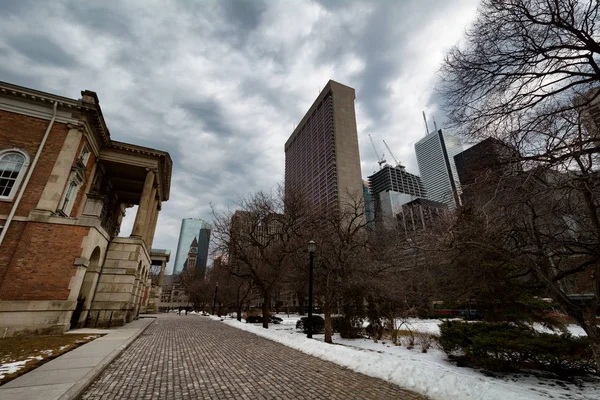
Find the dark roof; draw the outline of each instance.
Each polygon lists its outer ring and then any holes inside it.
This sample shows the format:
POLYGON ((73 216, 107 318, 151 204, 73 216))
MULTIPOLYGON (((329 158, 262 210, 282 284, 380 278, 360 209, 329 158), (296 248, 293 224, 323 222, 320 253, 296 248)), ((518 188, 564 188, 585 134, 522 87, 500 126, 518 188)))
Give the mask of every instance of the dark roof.
POLYGON ((427 199, 422 198, 418 198, 414 200, 405 204, 403 204, 407 206, 420 205, 428 207, 444 209, 447 209, 448 207, 446 204, 439 202, 427 199))

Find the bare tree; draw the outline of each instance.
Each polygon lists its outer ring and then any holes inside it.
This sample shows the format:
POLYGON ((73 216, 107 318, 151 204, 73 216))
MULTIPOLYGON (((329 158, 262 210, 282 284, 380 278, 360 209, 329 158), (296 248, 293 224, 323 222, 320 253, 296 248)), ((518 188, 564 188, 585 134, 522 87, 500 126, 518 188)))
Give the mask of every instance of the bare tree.
MULTIPOLYGON (((474 24, 466 33, 466 39, 463 44, 452 49, 446 57, 442 70, 443 85, 440 90, 446 101, 446 110, 452 123, 464 133, 476 137, 496 136, 502 138, 511 137, 515 143, 521 143, 539 132, 539 124, 557 108, 572 109, 577 106, 572 103, 574 99, 586 93, 600 82, 600 43, 598 30, 599 14, 599 3, 595 0, 483 0, 474 24)), ((596 92, 592 97, 586 99, 584 103, 593 101, 600 93, 596 92)))
POLYGON ((513 149, 516 156, 507 161, 515 167, 506 169, 472 209, 472 216, 462 221, 451 234, 455 239, 455 245, 472 251, 476 250, 506 267, 510 267, 521 282, 531 276, 586 332, 592 341, 596 362, 600 367, 600 329, 596 326, 595 315, 600 299, 600 195, 599 162, 600 140, 597 117, 592 111, 600 101, 600 39, 598 28, 600 4, 594 0, 483 0, 475 25, 467 32, 466 42, 449 53, 442 69, 443 83, 442 90, 451 122, 466 138, 475 139, 494 137, 513 149), (569 294, 578 289, 588 290, 591 297, 587 302, 577 302, 569 294))
POLYGON ((241 277, 231 273, 230 267, 227 256, 216 257, 214 262, 210 281, 213 288, 219 284, 218 301, 235 310, 237 320, 241 322, 242 312, 245 306, 252 298, 252 289, 254 288, 252 279, 241 277))
POLYGON ((276 193, 260 191, 246 198, 239 199, 238 210, 234 212, 219 213, 213 209, 214 227, 213 231, 216 247, 230 256, 230 273, 240 278, 249 279, 262 295, 263 327, 268 329, 272 297, 282 281, 290 264, 291 254, 295 252, 299 243, 298 240, 305 215, 304 210, 292 195, 285 195, 281 187, 276 193))
POLYGON ((365 287, 372 272, 369 268, 370 264, 367 253, 370 234, 365 213, 364 200, 361 194, 348 194, 339 211, 326 214, 313 216, 312 237, 317 244, 316 265, 314 274, 315 288, 315 293, 320 302, 325 315, 325 342, 332 343, 333 328, 331 319, 332 315, 339 307, 343 307, 350 298, 355 297, 357 292, 362 292, 366 294, 365 287), (348 295, 354 292, 353 296, 348 295))

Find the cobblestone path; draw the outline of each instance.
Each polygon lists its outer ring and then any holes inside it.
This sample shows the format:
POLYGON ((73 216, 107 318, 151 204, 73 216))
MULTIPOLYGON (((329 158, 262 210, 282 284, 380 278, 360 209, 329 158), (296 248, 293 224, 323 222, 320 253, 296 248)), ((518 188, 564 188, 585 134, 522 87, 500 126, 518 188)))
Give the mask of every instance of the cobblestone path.
POLYGON ((203 317, 166 315, 159 318, 125 351, 108 367, 80 398, 84 400, 109 399, 361 399, 425 399, 420 396, 383 381, 350 371, 335 364, 313 357, 258 336, 203 317))

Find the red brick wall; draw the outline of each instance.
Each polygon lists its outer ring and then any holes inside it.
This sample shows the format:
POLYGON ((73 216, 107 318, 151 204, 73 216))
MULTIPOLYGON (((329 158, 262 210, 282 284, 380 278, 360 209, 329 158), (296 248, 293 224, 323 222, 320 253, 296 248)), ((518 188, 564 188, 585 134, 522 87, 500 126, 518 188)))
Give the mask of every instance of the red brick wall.
MULTIPOLYGON (((18 208, 16 215, 21 216, 28 216, 30 211, 36 207, 48 179, 68 133, 68 129, 65 124, 55 123, 46 142, 45 146, 18 208)), ((50 121, 0 110, 0 149, 15 148, 26 150, 33 159, 50 121)), ((0 202, 0 215, 8 215, 12 206, 13 202, 0 202)))
POLYGON ((71 279, 77 271, 73 264, 75 259, 81 255, 83 238, 88 234, 89 228, 79 226, 13 221, 3 244, 3 249, 16 249, 6 271, 6 259, 4 254, 0 255, 0 300, 67 300, 70 291, 68 287, 71 279))

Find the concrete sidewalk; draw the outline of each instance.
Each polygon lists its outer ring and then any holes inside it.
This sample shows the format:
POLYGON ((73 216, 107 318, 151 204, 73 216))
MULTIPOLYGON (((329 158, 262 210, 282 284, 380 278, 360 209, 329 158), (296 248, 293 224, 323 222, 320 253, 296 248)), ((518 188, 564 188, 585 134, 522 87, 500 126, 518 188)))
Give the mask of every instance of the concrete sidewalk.
MULTIPOLYGON (((52 400, 69 400, 74 399, 122 352, 151 324, 155 322, 155 318, 142 318, 117 329, 111 330, 104 336, 64 354, 49 362, 11 381, 0 387, 0 400, 33 400, 37 399, 52 400)), ((72 333, 80 333, 78 329, 72 333)))

